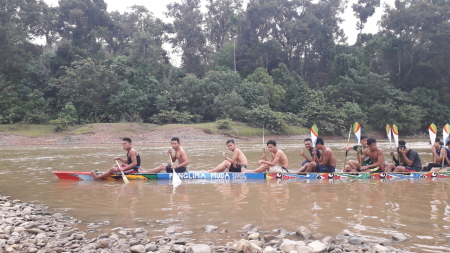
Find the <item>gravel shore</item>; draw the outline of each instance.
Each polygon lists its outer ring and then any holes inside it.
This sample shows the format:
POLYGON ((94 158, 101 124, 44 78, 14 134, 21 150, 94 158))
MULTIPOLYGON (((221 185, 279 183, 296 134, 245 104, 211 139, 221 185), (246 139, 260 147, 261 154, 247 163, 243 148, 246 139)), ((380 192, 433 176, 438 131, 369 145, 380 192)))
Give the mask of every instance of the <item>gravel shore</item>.
MULTIPOLYGON (((373 238, 369 241, 349 231, 345 231, 341 234, 334 237, 315 238, 306 227, 300 226, 297 231, 287 231, 281 228, 270 231, 264 231, 251 224, 245 225, 239 232, 241 237, 224 245, 219 245, 213 241, 199 242, 189 238, 194 233, 190 231, 176 231, 172 229, 166 229, 159 239, 149 238, 147 228, 122 228, 91 238, 92 232, 78 230, 77 225, 84 221, 58 213, 51 213, 46 206, 35 204, 28 204, 18 200, 11 200, 6 196, 0 196, 0 253, 7 252, 31 252, 46 253, 79 252, 103 253, 110 252, 131 252, 135 253, 152 252, 166 253, 170 252, 181 253, 239 252, 248 253, 284 253, 327 252, 335 253, 344 252, 407 252, 393 247, 394 242, 408 240, 403 234, 393 234, 388 238, 373 238)), ((215 233, 217 237, 226 237, 227 231, 213 225, 206 225, 203 233, 215 233)))

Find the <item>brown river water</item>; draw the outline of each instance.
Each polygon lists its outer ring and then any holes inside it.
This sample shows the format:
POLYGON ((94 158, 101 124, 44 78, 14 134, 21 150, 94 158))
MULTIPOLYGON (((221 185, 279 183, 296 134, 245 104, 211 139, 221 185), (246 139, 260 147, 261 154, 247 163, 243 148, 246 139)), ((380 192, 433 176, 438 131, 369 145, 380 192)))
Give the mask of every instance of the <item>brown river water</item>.
MULTIPOLYGON (((247 224, 255 224, 260 230, 267 231, 280 228, 295 232, 299 226, 305 226, 319 239, 327 235, 335 236, 347 229, 369 241, 376 241, 380 238, 390 238, 391 233, 400 232, 407 236, 409 240, 394 243, 394 247, 417 252, 450 252, 450 179, 429 180, 421 179, 402 181, 359 180, 347 181, 270 181, 258 180, 246 183, 217 181, 213 183, 185 181, 174 192, 169 181, 156 180, 142 181, 132 181, 127 185, 120 181, 80 181, 60 180, 50 171, 59 170, 88 171, 96 168, 103 172, 113 164, 112 156, 126 157, 119 142, 115 145, 19 146, 1 146, 0 195, 7 195, 14 199, 48 205, 54 212, 61 212, 83 221, 80 225, 80 229, 90 229, 92 236, 107 232, 111 229, 145 227, 153 238, 158 238, 170 230, 177 232, 192 231, 189 237, 201 242, 214 242, 219 244, 240 239, 239 229, 247 224), (203 231, 205 225, 214 225, 219 227, 218 231, 208 234, 203 231)), ((212 168, 222 161, 221 153, 227 151, 225 143, 182 143, 190 159, 190 171, 206 170, 212 168)), ((135 143, 135 147, 141 155, 143 168, 152 168, 168 161, 166 151, 171 145, 135 143)), ((277 146, 286 152, 290 162, 290 169, 298 169, 303 160, 298 154, 303 147, 303 141, 280 141, 277 146)), ((250 164, 249 168, 254 169, 261 155, 262 143, 242 142, 236 144, 247 155, 250 164)), ((432 160, 428 142, 424 140, 407 140, 407 145, 419 151, 423 164, 432 160)), ((343 167, 345 141, 328 141, 324 143, 333 149, 338 158, 338 169, 343 167)), ((387 141, 383 140, 378 142, 389 160, 387 141)), ((347 159, 353 159, 356 153, 352 151, 347 159)))

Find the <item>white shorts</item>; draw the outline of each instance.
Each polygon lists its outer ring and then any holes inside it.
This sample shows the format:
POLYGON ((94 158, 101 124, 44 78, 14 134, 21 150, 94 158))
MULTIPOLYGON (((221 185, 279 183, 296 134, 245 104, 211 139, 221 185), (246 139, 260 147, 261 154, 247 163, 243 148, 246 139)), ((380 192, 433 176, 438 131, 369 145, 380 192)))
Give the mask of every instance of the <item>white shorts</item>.
POLYGON ((269 171, 268 169, 268 173, 286 173, 288 172, 287 169, 286 169, 283 167, 279 165, 273 165, 275 166, 270 166, 269 171))

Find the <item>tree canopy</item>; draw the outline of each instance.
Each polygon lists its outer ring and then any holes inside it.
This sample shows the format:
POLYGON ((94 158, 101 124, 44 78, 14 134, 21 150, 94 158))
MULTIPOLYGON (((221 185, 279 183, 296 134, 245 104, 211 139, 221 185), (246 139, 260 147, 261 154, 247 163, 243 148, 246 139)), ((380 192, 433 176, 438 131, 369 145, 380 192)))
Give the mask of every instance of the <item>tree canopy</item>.
POLYGON ((355 121, 382 129, 387 124, 397 124, 405 134, 424 131, 429 124, 443 125, 449 121, 450 110, 445 104, 450 98, 450 7, 449 1, 397 0, 394 6, 385 6, 379 32, 375 34, 364 34, 364 26, 380 4, 380 0, 360 0, 350 7, 345 0, 316 1, 310 0, 250 0, 244 5, 239 0, 207 0, 206 11, 202 12, 200 0, 183 0, 168 4, 167 22, 157 18, 145 6, 132 6, 125 12, 108 12, 105 0, 60 0, 58 7, 50 7, 40 0, 0 1, 0 124, 20 122, 41 123, 56 122, 60 128, 74 123, 123 121, 164 123, 212 121, 230 119, 268 128, 282 134, 285 123, 306 126, 317 124, 322 133, 340 135, 355 121), (349 6, 358 21, 354 25, 359 34, 356 44, 348 45, 344 31, 340 28, 342 12, 349 6), (181 66, 173 66, 171 57, 175 54, 180 56, 181 66), (41 37, 45 42, 41 45, 35 41, 41 37))

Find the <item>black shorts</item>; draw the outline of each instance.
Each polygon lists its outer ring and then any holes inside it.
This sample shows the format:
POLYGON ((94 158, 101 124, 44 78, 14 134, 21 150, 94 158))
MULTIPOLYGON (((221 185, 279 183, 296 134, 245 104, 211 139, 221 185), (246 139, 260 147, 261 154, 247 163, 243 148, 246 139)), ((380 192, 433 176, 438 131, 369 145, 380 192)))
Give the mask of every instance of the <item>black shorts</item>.
POLYGON ((384 172, 384 169, 380 168, 381 167, 378 167, 370 169, 370 173, 380 173, 384 172))
MULTIPOLYGON (((178 167, 174 170, 178 173, 183 173, 187 171, 187 168, 185 167, 178 167)), ((166 166, 166 172, 171 173, 173 173, 173 169, 171 168, 172 164, 171 166, 170 164, 166 166)))
POLYGON ((231 164, 229 170, 229 172, 241 172, 242 168, 245 168, 246 170, 247 166, 239 164, 231 164))
MULTIPOLYGON (((438 168, 442 167, 442 164, 440 163, 429 163, 427 166, 422 169, 422 171, 429 171, 434 167, 440 167, 438 168)), ((444 163, 444 167, 446 167, 449 165, 445 164, 444 163)))
POLYGON ((334 173, 335 171, 335 167, 331 166, 332 165, 327 165, 317 164, 317 166, 315 172, 326 173, 334 173))
MULTIPOLYGON (((125 174, 139 173, 138 168, 139 170, 140 166, 135 166, 131 168, 122 172, 125 174)), ((128 165, 124 165, 123 163, 122 167, 126 167, 128 165)))
POLYGON ((405 166, 405 172, 419 172, 423 169, 422 168, 416 167, 405 166))

